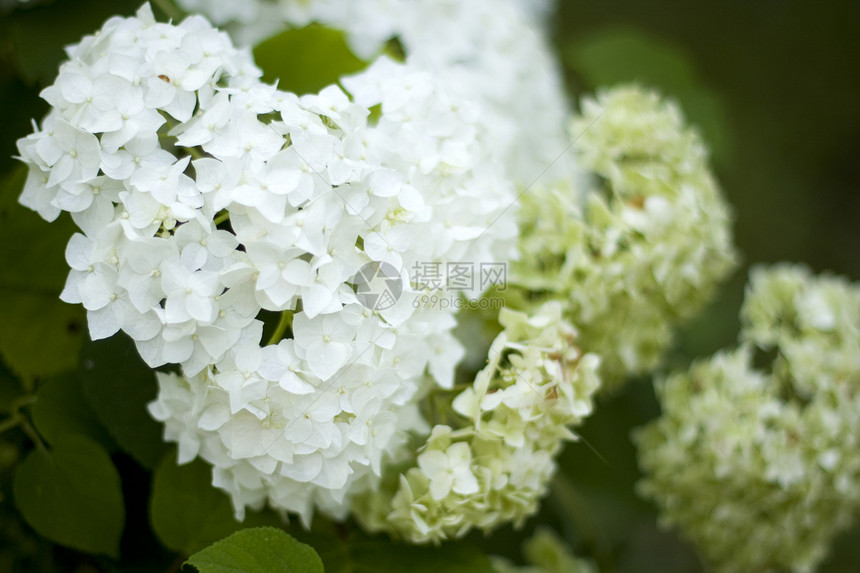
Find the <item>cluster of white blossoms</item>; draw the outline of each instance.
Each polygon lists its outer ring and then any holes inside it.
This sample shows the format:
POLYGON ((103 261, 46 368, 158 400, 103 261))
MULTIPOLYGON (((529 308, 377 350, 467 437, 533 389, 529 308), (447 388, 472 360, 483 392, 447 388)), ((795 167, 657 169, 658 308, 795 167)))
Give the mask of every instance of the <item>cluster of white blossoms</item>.
POLYGON ((537 186, 521 196, 521 259, 514 265, 514 282, 537 296, 537 300, 556 299, 565 301, 565 316, 581 330, 580 346, 602 357, 601 377, 606 388, 616 387, 629 376, 646 373, 655 367, 671 341, 672 327, 701 309, 718 285, 734 266, 736 257, 731 240, 729 212, 707 165, 707 152, 696 132, 686 126, 678 108, 651 91, 625 86, 601 92, 596 99, 584 99, 581 113, 570 126, 580 167, 593 175, 584 195, 574 181, 537 186))
POLYGON ((302 27, 313 22, 344 32, 351 48, 360 58, 369 59, 383 51, 388 41, 396 39, 402 48, 408 65, 430 72, 453 93, 481 106, 484 124, 491 136, 488 143, 495 156, 508 170, 508 175, 523 189, 537 180, 572 180, 576 175, 575 162, 568 156, 561 160, 570 144, 565 128, 569 110, 559 67, 546 38, 541 21, 553 4, 545 0, 328 0, 260 0, 237 2, 229 0, 180 0, 179 4, 186 9, 206 15, 217 25, 223 25, 240 44, 255 44, 287 26, 302 27))
POLYGON ((520 524, 536 511, 555 469, 555 457, 565 441, 577 439, 568 427, 579 423, 592 412, 592 397, 600 384, 596 374, 599 362, 597 355, 582 353, 578 347, 574 328, 563 319, 561 305, 551 301, 531 315, 506 309, 501 310, 499 320, 504 329, 493 342, 488 355, 488 365, 478 373, 473 383, 457 395, 451 404, 453 427, 441 424, 435 426, 412 467, 387 489, 369 493, 360 503, 356 516, 370 530, 387 532, 417 543, 461 537, 475 528, 487 531, 506 523, 520 524))
POLYGON ((663 524, 676 526, 695 543, 717 572, 789 570, 796 572, 812 572, 825 555, 832 539, 850 524, 860 507, 860 287, 834 276, 814 276, 804 267, 783 265, 753 271, 742 311, 743 324, 740 347, 694 364, 688 372, 673 374, 656 385, 664 414, 635 435, 645 476, 638 486, 641 493, 659 503, 663 524), (766 371, 757 366, 766 360, 771 363, 766 371))
POLYGON ((182 375, 159 374, 159 394, 149 411, 165 425, 165 438, 178 443, 180 462, 199 456, 213 464, 214 483, 231 494, 237 514, 266 502, 309 519, 315 507, 337 518, 348 512, 348 495, 373 486, 384 463, 401 457, 407 433, 428 431, 415 402, 428 387, 450 388, 463 348, 450 332, 456 321, 449 310, 416 308, 408 272, 420 261, 500 261, 509 258, 517 228, 506 212, 514 199, 514 188, 488 153, 478 107, 445 92, 428 73, 381 58, 363 73, 341 80, 349 93, 335 85, 301 97, 262 83, 247 51, 235 50, 228 36, 197 15, 175 25, 156 22, 147 4, 133 18, 111 18, 100 31, 71 47, 55 83, 42 92, 52 109, 33 134, 18 141, 20 157, 31 170, 20 201, 50 220, 67 210, 82 231, 70 240, 66 257, 72 269, 61 298, 85 306, 93 340, 126 331, 149 366, 180 364, 182 375), (357 296, 353 277, 367 265, 386 265, 402 283, 403 294, 393 304, 368 309, 357 296), (264 341, 264 315, 278 322, 264 341), (382 115, 370 122, 370 108, 379 108, 382 115))

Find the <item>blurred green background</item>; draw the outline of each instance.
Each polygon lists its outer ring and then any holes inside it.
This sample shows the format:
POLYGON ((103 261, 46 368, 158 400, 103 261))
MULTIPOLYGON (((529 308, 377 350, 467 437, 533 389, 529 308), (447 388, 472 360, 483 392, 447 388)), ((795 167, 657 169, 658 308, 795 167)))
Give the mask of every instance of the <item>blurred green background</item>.
MULTIPOLYGON (((660 88, 665 94, 678 100, 690 121, 699 126, 712 150, 713 165, 736 217, 735 237, 744 257, 744 266, 724 293, 725 311, 738 306, 747 269, 751 264, 784 261, 804 262, 817 271, 832 271, 856 280, 860 275, 860 2, 762 2, 718 1, 687 3, 668 0, 643 2, 559 0, 559 13, 553 22, 554 41, 565 68, 568 85, 574 94, 621 81, 637 81, 660 88)), ((736 328, 721 321, 735 312, 715 312, 706 321, 720 332, 696 334, 697 341, 687 347, 696 354, 708 352, 734 339, 736 328)))
MULTIPOLYGON (((693 357, 704 356, 735 342, 744 285, 750 265, 783 261, 803 262, 817 271, 829 271, 860 280, 860 2, 771 2, 712 1, 689 3, 668 0, 640 2, 562 0, 552 24, 553 38, 572 94, 586 93, 624 80, 657 87, 678 101, 690 121, 699 126, 712 151, 712 163, 735 214, 735 238, 743 256, 742 266, 724 288, 718 301, 678 335, 677 347, 667 366, 684 367, 693 357)), ((693 572, 702 569, 695 555, 678 537, 655 528, 653 509, 636 498, 631 490, 637 474, 629 432, 659 412, 648 381, 631 384, 624 393, 602 404, 580 433, 606 460, 605 464, 585 446, 568 447, 561 461, 578 514, 568 510, 567 534, 586 546, 602 548, 605 567, 617 571, 693 572)), ((859 527, 843 535, 820 572, 860 571, 859 527)))
MULTIPOLYGON (((738 328, 737 316, 749 265, 782 261, 804 262, 817 271, 830 271, 860 280, 860 18, 860 2, 707 1, 691 3, 664 0, 639 3, 602 0, 561 0, 549 26, 572 98, 618 82, 637 81, 676 99, 711 147, 714 168, 735 214, 735 239, 745 259, 714 305, 681 332, 668 366, 677 368, 734 342, 738 328)), ((673 534, 657 529, 653 508, 636 497, 632 487, 639 475, 629 433, 659 412, 648 379, 631 383, 623 393, 603 401, 581 431, 585 442, 569 446, 561 459, 562 473, 539 517, 527 523, 527 531, 540 521, 556 526, 579 552, 595 558, 603 571, 682 573, 702 570, 693 551, 673 534)), ((0 179, 14 167, 15 140, 30 132, 30 118, 40 118, 48 109, 37 93, 52 81, 63 55, 62 46, 92 32, 111 14, 132 14, 139 1, 61 0, 9 13, 7 0, 1 0, 0 31, 0 179)), ((859 528, 842 537, 821 572, 860 571, 859 528)), ((506 528, 488 540, 472 537, 489 550, 516 557, 521 534, 506 528)), ((146 495, 148 475, 126 460, 123 473, 141 481, 142 495, 146 495)), ((142 519, 145 530, 145 507, 131 512, 142 519)), ((15 217, 18 211, 0 209, 0 215, 15 217)))

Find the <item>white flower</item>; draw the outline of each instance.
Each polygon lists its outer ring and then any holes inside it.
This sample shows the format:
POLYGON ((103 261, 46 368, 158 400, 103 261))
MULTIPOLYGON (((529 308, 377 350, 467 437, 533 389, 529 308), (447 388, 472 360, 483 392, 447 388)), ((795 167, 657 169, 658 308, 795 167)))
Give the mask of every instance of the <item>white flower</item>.
POLYGON ((346 322, 337 314, 324 315, 311 319, 304 313, 298 313, 293 320, 293 330, 297 352, 308 364, 312 372, 322 380, 326 381, 343 366, 347 363, 353 353, 351 343, 356 331, 356 327, 346 322))
POLYGON ((212 322, 216 316, 217 310, 214 297, 223 290, 217 272, 190 269, 184 265, 177 259, 172 259, 162 266, 163 273, 161 283, 166 299, 164 306, 165 311, 164 318, 169 323, 177 323, 193 319, 203 323, 212 322))
POLYGON ((74 127, 62 119, 56 119, 53 123, 51 131, 43 138, 38 141, 35 148, 36 152, 46 165, 51 167, 51 175, 47 183, 48 187, 70 183, 77 183, 94 177, 97 173, 101 158, 99 142, 95 136, 85 130, 74 127))
POLYGON ((430 492, 433 499, 440 500, 448 495, 450 491, 466 495, 476 493, 479 489, 478 483, 470 468, 471 462, 471 452, 467 443, 453 443, 446 451, 432 450, 419 455, 417 461, 418 465, 430 481, 430 492))

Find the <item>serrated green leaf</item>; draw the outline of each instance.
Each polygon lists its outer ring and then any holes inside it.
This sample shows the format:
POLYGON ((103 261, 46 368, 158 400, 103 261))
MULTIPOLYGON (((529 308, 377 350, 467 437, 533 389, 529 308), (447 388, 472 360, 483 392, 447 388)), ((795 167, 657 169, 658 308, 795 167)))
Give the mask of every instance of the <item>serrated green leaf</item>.
POLYGON ((298 541, 282 530, 271 527, 262 527, 241 530, 193 555, 186 561, 201 573, 324 573, 323 563, 312 547, 298 541))
POLYGON ((150 417, 146 409, 147 403, 155 399, 157 392, 156 374, 140 358, 131 340, 124 333, 111 338, 85 344, 80 356, 80 373, 85 396, 101 423, 120 447, 146 468, 153 469, 168 450, 168 446, 163 442, 161 425, 150 417))
POLYGON ((62 217, 53 223, 47 223, 36 214, 16 203, 28 171, 22 165, 5 177, 0 184, 0 243, 5 246, 0 253, 0 315, 4 316, 0 324, 0 353, 12 371, 25 379, 56 374, 74 368, 83 339, 85 312, 80 306, 63 303, 59 299, 68 271, 64 253, 65 247, 75 228, 69 217, 62 217))
POLYGON ((110 451, 115 445, 108 434, 98 421, 84 394, 80 377, 76 371, 52 378, 40 386, 36 394, 36 400, 31 411, 33 420, 39 432, 49 443, 54 444, 65 435, 78 434, 88 437, 102 445, 110 451))
POLYGON ((226 494, 212 485, 212 467, 199 459, 181 466, 177 465, 175 452, 170 452, 162 461, 155 472, 150 501, 150 516, 153 529, 162 543, 170 549, 189 555, 244 527, 263 525, 278 525, 278 518, 269 512, 249 513, 243 524, 236 521, 230 500, 226 494))
POLYGON ((33 450, 17 470, 13 483, 15 503, 26 521, 41 535, 59 544, 90 553, 103 553, 117 558, 124 521, 124 507, 119 475, 108 454, 100 445, 80 435, 70 435, 59 438, 51 452, 40 449, 33 450))
POLYGON ((312 25, 303 28, 287 30, 260 43, 254 50, 255 63, 263 70, 263 80, 270 83, 278 80, 280 89, 294 92, 300 95, 317 92, 326 86, 337 82, 342 75, 358 72, 366 67, 366 63, 354 55, 347 46, 342 32, 316 25, 312 25))

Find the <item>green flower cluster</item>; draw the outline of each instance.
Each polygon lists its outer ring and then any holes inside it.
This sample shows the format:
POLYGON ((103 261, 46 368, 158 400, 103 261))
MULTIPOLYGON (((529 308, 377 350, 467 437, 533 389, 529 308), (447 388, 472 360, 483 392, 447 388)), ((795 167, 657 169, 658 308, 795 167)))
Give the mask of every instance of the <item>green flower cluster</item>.
POLYGON ((519 566, 512 564, 509 560, 496 556, 492 557, 493 573, 596 573, 596 569, 592 563, 583 559, 576 557, 571 550, 557 534, 547 527, 538 527, 533 536, 523 543, 522 551, 529 565, 519 566))
POLYGON ((577 439, 567 426, 581 422, 592 410, 592 396, 600 384, 596 373, 600 362, 594 354, 582 354, 576 344, 576 331, 562 317, 561 304, 550 301, 531 316, 504 308, 498 317, 504 329, 489 349, 488 365, 476 375, 475 382, 454 398, 452 408, 459 416, 459 427, 436 425, 417 459, 417 465, 400 474, 398 483, 387 491, 374 492, 358 502, 362 507, 354 513, 370 530, 385 531, 417 543, 460 537, 475 527, 487 531, 508 521, 518 525, 535 512, 556 467, 554 459, 564 441, 577 439))
POLYGON ((810 572, 822 560, 833 537, 847 526, 860 509, 860 288, 834 276, 815 277, 804 267, 783 265, 754 271, 742 311, 741 346, 695 364, 688 372, 673 374, 656 385, 664 414, 635 435, 645 476, 638 486, 641 494, 658 502, 663 524, 679 527, 698 547, 717 572, 781 571, 810 572), (767 372, 754 365, 771 362, 767 372))
POLYGON ((673 325, 697 312, 710 298, 716 285, 731 271, 737 261, 730 234, 730 215, 707 164, 707 152, 697 133, 685 125, 679 109, 656 94, 636 87, 622 87, 601 92, 596 99, 584 99, 581 115, 572 121, 571 132, 581 167, 591 176, 584 196, 576 183, 531 189, 521 199, 521 260, 513 266, 514 283, 530 291, 536 299, 554 298, 566 302, 565 316, 580 329, 582 347, 601 356, 604 388, 616 386, 627 377, 652 370, 671 341, 673 325))

